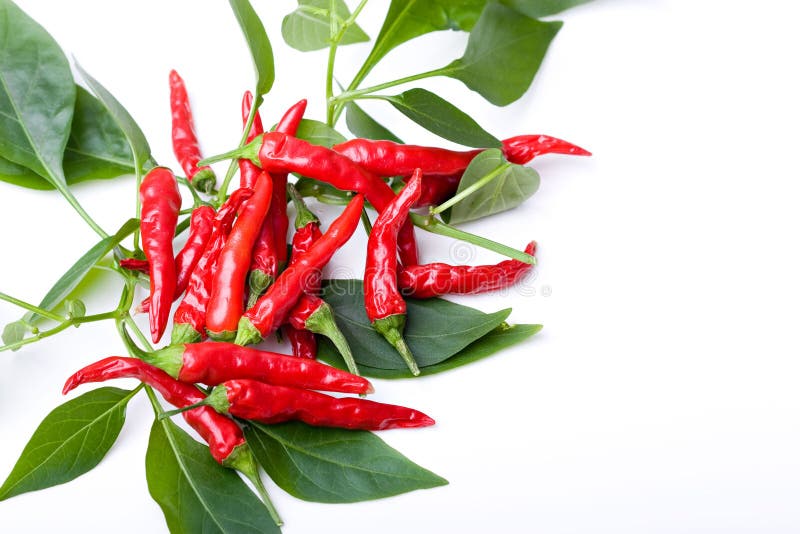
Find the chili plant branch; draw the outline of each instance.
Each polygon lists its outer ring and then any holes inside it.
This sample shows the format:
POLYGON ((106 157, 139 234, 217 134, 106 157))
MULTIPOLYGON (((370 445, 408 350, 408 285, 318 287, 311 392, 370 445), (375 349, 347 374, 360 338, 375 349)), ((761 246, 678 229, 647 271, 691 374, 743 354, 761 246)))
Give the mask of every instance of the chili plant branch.
POLYGON ((474 183, 440 205, 430 210, 430 214, 439 214, 457 204, 470 195, 487 185, 504 172, 511 167, 511 163, 504 163, 499 166, 474 183))
MULTIPOLYGON (((238 161, 234 157, 231 161, 222 184, 218 192, 216 200, 217 206, 221 205, 224 201, 227 194, 227 190, 238 166, 238 161)), ((252 105, 238 145, 239 148, 243 147, 247 141, 248 136, 258 110, 258 104, 261 100, 260 96, 256 96, 252 105)))
POLYGON ((0 293, 0 300, 8 302, 22 308, 41 316, 57 322, 61 322, 67 319, 52 312, 26 302, 1 292, 0 293))
POLYGON ((77 326, 81 324, 117 318, 119 314, 118 309, 110 312, 80 317, 74 317, 68 318, 55 327, 49 330, 41 331, 30 337, 8 345, 0 346, 0 352, 8 350, 15 350, 25 345, 33 343, 54 335, 72 326, 77 326))

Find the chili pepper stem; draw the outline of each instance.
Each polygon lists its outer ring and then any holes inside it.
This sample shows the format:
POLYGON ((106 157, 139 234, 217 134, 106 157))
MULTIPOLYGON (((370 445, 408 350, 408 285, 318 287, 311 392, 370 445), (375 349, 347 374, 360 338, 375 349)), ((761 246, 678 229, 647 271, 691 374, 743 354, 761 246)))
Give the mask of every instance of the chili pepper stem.
POLYGON ((264 339, 259 331, 248 318, 244 316, 239 320, 236 337, 234 343, 243 346, 259 343, 264 339))
POLYGON ((504 163, 496 168, 468 187, 437 207, 429 209, 431 214, 439 214, 450 208, 460 202, 467 197, 490 183, 504 172, 511 167, 511 163, 504 163))
POLYGON ((258 465, 253 455, 252 450, 245 442, 235 448, 231 453, 224 461, 222 466, 235 469, 243 474, 255 487, 260 496, 262 501, 271 517, 278 527, 284 524, 269 496, 258 471, 258 465))
POLYGON ((359 370, 348 343, 343 334, 336 324, 333 313, 329 305, 323 301, 322 305, 304 321, 306 329, 316 334, 324 335, 330 339, 342 356, 348 369, 352 374, 360 376, 359 370))
POLYGON ((402 337, 402 331, 405 325, 405 315, 396 314, 373 321, 373 326, 399 353, 414 376, 418 376, 420 372, 419 368, 409 348, 402 337))
POLYGON ((194 327, 187 323, 176 323, 173 327, 170 344, 173 345, 181 345, 189 343, 196 343, 202 341, 202 336, 194 327))
POLYGON ((140 352, 134 355, 147 363, 158 367, 174 378, 179 379, 180 370, 183 364, 183 355, 185 348, 183 344, 172 345, 151 353, 140 352))
POLYGON ((255 305, 255 304, 262 294, 271 286, 274 281, 273 277, 261 270, 257 269, 250 272, 248 280, 249 294, 247 304, 248 309, 255 305))
POLYGON ((251 161, 256 165, 260 167, 260 162, 258 158, 258 152, 262 142, 261 136, 257 136, 254 140, 247 144, 227 152, 206 158, 200 161, 197 165, 207 165, 231 159, 247 159, 251 161))

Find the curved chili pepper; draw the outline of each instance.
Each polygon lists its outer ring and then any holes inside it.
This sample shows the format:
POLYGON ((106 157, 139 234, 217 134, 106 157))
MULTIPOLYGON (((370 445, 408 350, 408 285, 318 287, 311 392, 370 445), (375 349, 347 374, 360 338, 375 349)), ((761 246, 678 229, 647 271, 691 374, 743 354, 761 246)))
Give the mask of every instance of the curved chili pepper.
POLYGON ((215 219, 211 235, 203 253, 191 273, 185 296, 177 308, 173 317, 173 328, 171 338, 171 344, 189 343, 199 341, 205 337, 205 322, 207 302, 210 297, 217 259, 233 224, 234 218, 243 202, 252 196, 253 191, 249 189, 237 189, 220 209, 215 219))
POLYGON ((590 152, 578 146, 563 140, 545 135, 535 134, 533 135, 522 135, 503 140, 503 152, 505 156, 511 163, 520 164, 526 164, 538 156, 551 153, 556 154, 583 156, 592 156, 590 152))
MULTIPOLYGON (((492 265, 470 266, 455 266, 442 263, 434 263, 403 268, 398 277, 398 284, 404 296, 422 299, 429 298, 446 294, 469 294, 482 293, 507 287, 515 283, 532 269, 533 265, 511 259, 492 265)), ((535 255, 536 242, 530 242, 525 249, 526 254, 535 255)))
POLYGON ((335 322, 333 310, 323 299, 310 293, 304 293, 289 313, 289 326, 297 330, 303 330, 322 335, 330 339, 333 343, 343 358, 351 374, 359 375, 359 371, 346 338, 335 322))
POLYGON ((207 306, 206 327, 210 337, 220 340, 230 340, 234 338, 238 322, 244 310, 245 298, 245 282, 251 259, 252 249, 271 201, 272 182, 270 175, 263 171, 256 185, 253 196, 245 203, 218 258, 213 280, 211 295, 207 306))
POLYGON ((282 325, 282 332, 288 340, 290 344, 293 355, 298 358, 303 359, 315 360, 317 356, 317 343, 315 334, 308 330, 296 328, 290 324, 282 325))
MULTIPOLYGON (((211 455, 220 465, 240 471, 259 489, 272 516, 278 524, 282 523, 268 499, 260 478, 256 461, 241 429, 235 421, 206 406, 201 406, 183 412, 184 419, 208 444, 211 455)), ((163 371, 135 358, 112 356, 85 367, 68 378, 61 393, 65 394, 81 384, 104 381, 119 378, 135 378, 159 391, 167 402, 179 408, 185 408, 204 401, 205 397, 195 386, 176 380, 163 371)))
MULTIPOLYGON (((211 235, 214 224, 214 220, 216 213, 210 206, 202 205, 192 211, 189 233, 186 243, 175 258, 176 270, 176 288, 173 301, 177 299, 184 293, 188 285, 190 277, 206 246, 211 235)), ((149 312, 150 302, 150 297, 146 297, 138 307, 141 312, 149 312)))
MULTIPOLYGON (((247 159, 239 159, 240 177, 240 187, 252 189, 254 188, 261 170, 260 168, 247 159)), ((256 111, 250 131, 246 140, 248 143, 264 132, 260 114, 256 111)), ((253 102, 253 96, 250 91, 246 91, 243 96, 242 105, 242 114, 243 126, 247 123, 253 102)))
POLYGON ((151 305, 149 313, 151 335, 154 342, 159 342, 167 323, 176 287, 176 269, 172 246, 172 242, 181 205, 181 198, 175 177, 169 169, 162 167, 155 167, 143 179, 140 187, 141 207, 141 228, 142 246, 149 263, 151 305))
POLYGON ((215 187, 216 177, 212 169, 208 166, 198 167, 197 163, 202 159, 196 134, 194 128, 192 113, 184 81, 174 69, 169 74, 170 96, 170 102, 172 118, 172 141, 174 153, 185 173, 187 178, 197 189, 208 193, 215 187))
MULTIPOLYGON (((273 183, 272 196, 269 210, 263 222, 260 234, 253 249, 252 258, 248 280, 249 292, 247 307, 251 307, 264 292, 273 282, 278 273, 285 265, 287 258, 286 236, 288 227, 286 188, 288 175, 284 172, 277 172, 271 174, 273 183)), ((301 100, 287 111, 276 126, 276 131, 291 135, 295 135, 304 114, 307 104, 306 100, 301 100)), ((248 165, 256 167, 250 160, 239 160, 246 161, 248 165)))
POLYGON ((314 361, 310 361, 272 352, 263 351, 223 342, 209 342, 173 345, 154 352, 137 354, 143 360, 162 369, 175 378, 183 382, 216 385, 231 379, 246 378, 277 385, 336 392, 365 394, 373 392, 373 388, 368 380, 339 369, 314 361))
POLYGON ((304 291, 310 275, 320 271, 324 265, 328 263, 335 252, 349 240, 358 225, 364 202, 363 196, 359 194, 355 196, 320 239, 316 241, 306 253, 298 256, 297 261, 288 267, 253 307, 244 314, 239 322, 235 344, 244 345, 259 342, 266 335, 276 330, 286 319, 292 308, 304 291))
POLYGON ((268 424, 297 420, 312 425, 364 430, 381 430, 395 428, 413 428, 433 425, 435 421, 424 413, 410 408, 357 398, 338 398, 313 391, 267 384, 258 381, 242 379, 227 381, 215 387, 203 403, 222 413, 228 413, 236 417, 268 424))
MULTIPOLYGON (((207 159, 212 162, 232 157, 249 159, 269 172, 296 172, 304 176, 324 182, 344 191, 352 191, 363 194, 379 213, 394 199, 394 192, 379 176, 363 168, 345 156, 334 151, 279 132, 270 132, 239 149, 207 159)), ((413 225, 408 220, 401 229, 398 238, 400 258, 404 265, 415 265, 419 263, 413 225)))
POLYGON ((420 196, 422 183, 421 170, 417 169, 409 182, 393 201, 378 216, 369 235, 364 280, 365 305, 367 316, 375 329, 400 353, 413 375, 419 375, 419 368, 402 336, 406 318, 406 305, 398 289, 397 282, 397 268, 396 243, 398 230, 407 218, 410 209, 420 196))

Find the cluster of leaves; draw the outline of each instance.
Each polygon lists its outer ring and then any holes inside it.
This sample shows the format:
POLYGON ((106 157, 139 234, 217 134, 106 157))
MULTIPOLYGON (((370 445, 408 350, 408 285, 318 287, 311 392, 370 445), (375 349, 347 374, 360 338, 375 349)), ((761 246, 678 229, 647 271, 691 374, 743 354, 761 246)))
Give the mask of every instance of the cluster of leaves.
MULTIPOLYGON (((304 52, 328 48, 328 121, 303 120, 297 136, 328 147, 347 139, 334 128, 342 113, 352 135, 374 139, 400 140, 356 103, 367 98, 387 102, 407 118, 443 138, 467 146, 487 149, 472 161, 458 188, 466 199, 441 214, 449 224, 472 220, 517 206, 537 190, 539 179, 534 170, 507 162, 499 149, 501 143, 459 108, 421 87, 386 96, 380 91, 435 75, 456 78, 494 105, 507 105, 524 95, 561 23, 538 20, 588 0, 415 1, 393 0, 369 54, 347 88, 333 96, 333 71, 336 48, 370 39, 354 21, 367 1, 362 0, 352 14, 343 0, 298 0, 298 8, 283 19, 282 35, 289 45, 304 52), (369 72, 394 48, 420 35, 443 30, 470 32, 464 55, 441 68, 363 89, 359 87, 369 72)), ((14 350, 87 321, 114 320, 118 328, 135 327, 129 316, 137 275, 122 271, 109 259, 138 254, 138 218, 132 218, 110 236, 79 205, 68 186, 83 181, 135 174, 138 180, 155 163, 145 136, 127 111, 99 82, 75 65, 86 88, 77 85, 63 51, 46 31, 9 0, 0 0, 0 81, 0 180, 26 188, 58 190, 100 237, 99 242, 76 261, 35 307, 0 292, 0 299, 25 307, 27 315, 3 328, 1 350, 14 350), (87 286, 92 272, 101 267, 113 271, 126 282, 117 308, 90 316, 75 290, 87 286), (134 234, 133 251, 122 244, 134 234), (45 321, 57 323, 48 330, 38 330, 45 321)), ((247 439, 262 467, 281 488, 300 499, 318 502, 357 502, 445 484, 446 480, 412 462, 370 432, 317 428, 294 422, 268 426, 243 422, 247 439)), ((161 507, 171 531, 279 532, 266 510, 238 476, 214 462, 207 449, 168 419, 155 419, 145 462, 150 493, 161 507)), ((129 400, 144 389, 157 415, 162 410, 157 399, 145 385, 132 390, 104 387, 85 393, 56 408, 41 422, 0 491, 0 500, 70 481, 95 467, 114 444, 122 428, 129 400)), ((489 314, 440 299, 409 301, 405 336, 425 375, 445 371, 491 355, 538 332, 541 325, 507 325, 508 309, 489 314)), ((324 291, 365 375, 382 378, 403 378, 411 376, 391 346, 372 329, 363 308, 363 286, 356 280, 329 280, 324 291)), ((253 58, 256 73, 254 113, 275 80, 272 48, 262 23, 248 0, 229 0, 253 58)), ((301 176, 297 184, 302 193, 333 204, 347 201, 348 194, 301 176)), ((344 363, 332 344, 321 342, 319 359, 344 368, 344 363)), ((233 162, 218 194, 223 199, 235 166, 233 162)))

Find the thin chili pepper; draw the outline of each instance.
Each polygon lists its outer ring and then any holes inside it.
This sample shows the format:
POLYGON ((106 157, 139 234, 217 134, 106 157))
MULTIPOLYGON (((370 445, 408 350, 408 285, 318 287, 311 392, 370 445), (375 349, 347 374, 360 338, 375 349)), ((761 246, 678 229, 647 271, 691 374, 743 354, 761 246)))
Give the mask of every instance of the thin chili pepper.
MULTIPOLYGON (((248 160, 243 159, 239 160, 240 176, 240 188, 246 188, 253 189, 260 173, 261 169, 248 160)), ((243 124, 246 126, 253 102, 253 94, 249 91, 245 91, 242 102, 242 116, 243 124)), ((257 136, 263 133, 263 127, 260 114, 256 111, 252 125, 246 141, 249 143, 257 136)))
MULTIPOLYGON (((184 292, 188 286, 190 277, 206 246, 211 235, 214 224, 215 212, 210 206, 204 205, 193 210, 191 217, 190 229, 186 243, 175 258, 176 270, 176 288, 173 300, 177 300, 184 292)), ((139 310, 143 312, 149 311, 150 303, 150 297, 146 297, 140 305, 139 310)))
POLYGON ((253 195, 244 205, 219 256, 213 280, 211 296, 207 305, 206 327, 210 337, 219 340, 231 340, 235 337, 237 325, 244 310, 245 298, 245 282, 254 244, 271 201, 272 182, 270 175, 263 171, 257 182, 253 195))
POLYGON ((151 353, 140 352, 136 354, 141 359, 164 370, 174 378, 183 382, 216 385, 231 379, 244 378, 256 380, 276 385, 337 392, 365 394, 375 391, 368 380, 339 369, 314 361, 303 360, 287 355, 258 350, 224 342, 208 342, 173 345, 151 353))
POLYGON ((290 324, 281 326, 284 336, 288 339, 293 355, 298 358, 303 359, 315 360, 317 356, 317 343, 315 334, 308 330, 296 328, 290 324))
POLYGON ((453 196, 458 189, 463 173, 460 172, 454 175, 438 176, 423 176, 422 193, 419 200, 415 204, 413 208, 433 206, 440 204, 453 196))
POLYGON ((396 244, 398 230, 407 218, 410 209, 420 196, 422 183, 421 170, 417 169, 411 179, 394 200, 378 215, 368 239, 364 281, 365 304, 367 316, 375 329, 399 352, 412 374, 419 375, 419 368, 402 335, 406 320, 406 304, 398 290, 396 244))
MULTIPOLYGON (((363 168, 345 156, 327 148, 309 143, 303 140, 276 132, 270 132, 239 149, 205 160, 209 162, 218 161, 233 157, 249 159, 269 172, 296 172, 304 176, 324 182, 344 191, 352 191, 363 194, 379 213, 394 199, 394 192, 381 177, 363 168)), ((403 225, 398 238, 400 259, 404 265, 414 265, 419 264, 413 226, 409 220, 403 225)))
POLYGON ((181 198, 175 177, 169 169, 162 167, 155 167, 143 179, 140 187, 141 207, 141 228, 142 246, 149 263, 151 305, 149 313, 151 335, 154 342, 158 342, 162 336, 167 323, 176 287, 176 269, 172 246, 172 242, 181 205, 181 198))
POLYGON ((137 271, 142 273, 149 274, 149 263, 146 259, 128 258, 124 258, 119 261, 119 266, 125 269, 133 271, 137 271))
POLYGON ((210 296, 217 260, 232 226, 236 214, 244 201, 252 196, 253 190, 240 188, 235 191, 220 209, 215 219, 213 230, 205 249, 191 274, 185 296, 177 308, 173 318, 173 328, 171 338, 171 344, 189 343, 199 341, 205 337, 205 320, 207 303, 210 296))
MULTIPOLYGON (((254 483, 265 500, 265 504, 276 523, 282 524, 267 495, 259 475, 256 461, 241 429, 236 422, 209 407, 201 406, 183 412, 184 420, 208 443, 211 455, 219 463, 225 467, 238 470, 254 483)), ((119 378, 135 378, 159 391, 167 402, 179 408, 186 408, 204 400, 205 396, 193 385, 176 380, 163 371, 135 358, 112 356, 91 364, 75 373, 66 381, 62 393, 66 394, 79 385, 119 378)))
POLYGON ((170 102, 172 118, 172 140, 174 153, 185 173, 187 178, 197 189, 208 193, 212 191, 216 183, 216 177, 212 169, 207 166, 198 167, 197 164, 202 158, 197 137, 194 128, 192 113, 184 81, 174 69, 169 74, 170 96, 170 102))
MULTIPOLYGON (((424 413, 410 408, 357 398, 338 398, 308 390, 267 384, 252 380, 241 379, 227 381, 214 387, 206 399, 199 404, 213 407, 218 412, 249 420, 270 424, 298 420, 311 425, 343 428, 355 430, 381 430, 395 428, 413 428, 434 425, 435 421, 424 413)), ((163 414, 169 417, 178 411, 163 414)))
MULTIPOLYGON (((398 277, 398 285, 404 296, 422 299, 429 298, 446 294, 469 294, 482 293, 507 287, 515 283, 531 270, 533 266, 513 259, 503 261, 494 265, 468 266, 455 266, 442 263, 434 263, 403 268, 398 277)), ((536 250, 536 242, 530 242, 525 249, 526 254, 534 255, 536 250)))
MULTIPOLYGON (((262 225, 259 237, 254 245, 248 280, 249 292, 247 307, 251 307, 264 292, 274 281, 278 273, 285 265, 287 258, 286 236, 288 227, 286 188, 288 175, 284 172, 275 172, 271 174, 273 185, 270 207, 262 225)), ((276 126, 276 131, 291 135, 295 135, 304 114, 307 104, 306 100, 301 100, 287 111, 276 126)), ((246 161, 248 165, 256 167, 250 160, 239 160, 246 161)))
POLYGON ((241 345, 245 345, 258 342, 285 322, 292 308, 304 291, 310 275, 320 271, 324 265, 328 263, 335 252, 349 240, 358 225, 365 198, 360 194, 355 196, 320 239, 316 241, 306 253, 297 257, 297 261, 288 267, 253 307, 244 314, 239 323, 235 343, 241 345))

